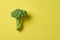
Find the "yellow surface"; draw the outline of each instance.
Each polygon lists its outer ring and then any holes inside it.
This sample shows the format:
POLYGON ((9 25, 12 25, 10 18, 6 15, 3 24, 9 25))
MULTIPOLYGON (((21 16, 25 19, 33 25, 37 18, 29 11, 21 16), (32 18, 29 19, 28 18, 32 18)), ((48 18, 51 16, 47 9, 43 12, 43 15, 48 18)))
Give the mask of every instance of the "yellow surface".
POLYGON ((60 40, 60 0, 0 0, 0 40, 60 40), (15 19, 11 17, 11 11, 15 10, 16 9, 18 8, 23 9, 23 10, 27 10, 29 15, 31 15, 31 16, 30 20, 29 20, 24 23, 24 27, 23 31, 19 32, 16 30, 16 25, 15 21, 17 21, 15 19))

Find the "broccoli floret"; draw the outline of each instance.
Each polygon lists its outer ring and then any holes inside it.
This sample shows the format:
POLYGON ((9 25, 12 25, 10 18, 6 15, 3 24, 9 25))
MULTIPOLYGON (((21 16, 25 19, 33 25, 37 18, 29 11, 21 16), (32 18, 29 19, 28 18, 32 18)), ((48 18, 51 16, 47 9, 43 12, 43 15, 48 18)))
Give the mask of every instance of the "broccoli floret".
POLYGON ((27 11, 19 9, 14 10, 12 13, 11 11, 11 16, 15 18, 16 18, 17 29, 19 32, 22 28, 22 22, 27 16, 27 11))

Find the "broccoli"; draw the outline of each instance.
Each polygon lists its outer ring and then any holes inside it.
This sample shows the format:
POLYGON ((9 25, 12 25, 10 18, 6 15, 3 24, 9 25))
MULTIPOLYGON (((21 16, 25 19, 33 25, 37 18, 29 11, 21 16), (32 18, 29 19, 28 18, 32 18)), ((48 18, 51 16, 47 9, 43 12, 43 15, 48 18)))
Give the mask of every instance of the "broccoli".
POLYGON ((19 9, 14 10, 12 13, 11 11, 11 16, 15 18, 16 18, 17 30, 20 31, 22 30, 22 25, 23 21, 27 16, 27 11, 19 9))

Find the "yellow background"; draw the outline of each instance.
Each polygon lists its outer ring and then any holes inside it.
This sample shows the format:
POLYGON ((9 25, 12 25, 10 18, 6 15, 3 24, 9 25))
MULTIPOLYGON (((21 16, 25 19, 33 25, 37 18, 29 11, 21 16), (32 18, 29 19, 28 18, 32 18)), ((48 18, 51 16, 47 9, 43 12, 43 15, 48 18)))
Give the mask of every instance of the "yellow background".
POLYGON ((60 0, 0 0, 0 40, 60 40, 60 0), (27 11, 30 16, 31 14, 31 18, 27 21, 24 23, 24 27, 23 31, 19 32, 16 30, 16 20, 15 19, 11 17, 11 12, 16 9, 18 9, 16 8, 22 9, 27 11))

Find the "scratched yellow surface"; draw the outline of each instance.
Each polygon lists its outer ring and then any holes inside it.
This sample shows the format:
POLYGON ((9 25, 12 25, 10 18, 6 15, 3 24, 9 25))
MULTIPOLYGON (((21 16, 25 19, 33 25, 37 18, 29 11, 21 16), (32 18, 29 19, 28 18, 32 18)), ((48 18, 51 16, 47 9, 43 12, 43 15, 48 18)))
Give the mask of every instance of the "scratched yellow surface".
POLYGON ((0 40, 60 40, 60 0, 0 0, 0 40), (30 16, 31 14, 31 18, 28 20, 24 22, 24 29, 20 32, 19 33, 16 29, 16 20, 15 19, 11 17, 11 12, 16 9, 18 9, 16 8, 22 9, 27 11, 30 16))

